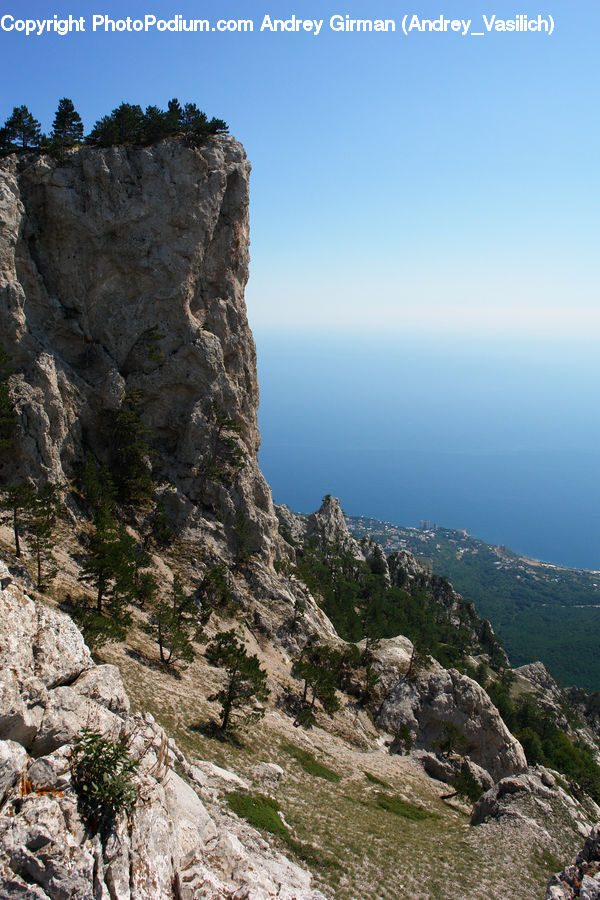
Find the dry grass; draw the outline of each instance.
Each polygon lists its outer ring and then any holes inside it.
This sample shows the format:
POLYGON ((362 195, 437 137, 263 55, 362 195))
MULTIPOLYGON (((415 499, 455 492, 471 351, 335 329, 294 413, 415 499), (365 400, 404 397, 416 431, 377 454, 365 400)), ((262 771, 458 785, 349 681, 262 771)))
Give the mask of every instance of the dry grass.
MULTIPOLYGON (((548 878, 560 860, 570 860, 582 840, 564 814, 553 809, 543 814, 544 825, 553 836, 549 845, 537 831, 516 825, 495 823, 471 829, 466 814, 439 799, 446 787, 430 780, 409 757, 392 756, 376 741, 377 733, 363 712, 347 704, 332 720, 325 717, 310 732, 295 728, 276 703, 285 688, 295 688, 286 654, 269 643, 259 645, 250 631, 244 632, 251 652, 259 652, 270 675, 271 701, 264 721, 233 741, 218 740, 206 726, 218 719, 218 706, 207 699, 221 684, 222 674, 204 661, 201 647, 193 664, 174 675, 158 664, 156 644, 139 628, 143 616, 139 613, 126 645, 107 645, 98 660, 118 664, 134 708, 151 712, 189 757, 210 760, 252 782, 252 768, 262 760, 282 765, 286 773, 277 792, 277 800, 290 829, 291 840, 284 844, 273 834, 264 835, 275 847, 296 855, 313 872, 314 882, 328 897, 346 900, 531 900, 543 897, 548 878), (433 814, 417 820, 400 816, 377 801, 384 794, 433 814), (310 772, 288 750, 291 744, 340 777, 337 783, 310 772)), ((68 592, 82 592, 72 554, 81 551, 66 528, 58 555, 62 572, 44 601, 60 600, 68 592)), ((164 558, 171 568, 184 573, 187 547, 179 546, 175 558, 164 558)), ((10 549, 10 533, 3 530, 0 539, 10 549)), ((257 781, 252 787, 260 793, 265 787, 257 781)))

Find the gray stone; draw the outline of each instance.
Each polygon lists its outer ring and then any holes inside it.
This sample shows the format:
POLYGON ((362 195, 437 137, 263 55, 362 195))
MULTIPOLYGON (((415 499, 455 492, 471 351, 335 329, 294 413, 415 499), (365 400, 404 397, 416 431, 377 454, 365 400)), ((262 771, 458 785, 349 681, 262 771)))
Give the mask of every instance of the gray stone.
POLYGON ((3 803, 9 792, 17 782, 27 763, 27 754, 24 748, 20 744, 13 741, 8 741, 0 740, 0 805, 3 803))
POLYGON ((464 749, 459 751, 489 773, 494 781, 511 774, 524 771, 528 766, 520 743, 511 735, 491 700, 478 683, 454 670, 446 670, 433 663, 429 671, 421 672, 413 679, 402 678, 393 686, 382 704, 378 719, 380 726, 393 734, 408 726, 415 748, 434 749, 445 736, 445 722, 457 727, 465 742, 464 749))
POLYGON ((250 167, 241 144, 225 134, 196 147, 177 137, 149 147, 80 148, 68 151, 60 161, 37 154, 5 157, 0 163, 0 349, 10 352, 19 374, 11 377, 20 433, 19 448, 2 472, 8 484, 23 475, 64 484, 83 455, 82 434, 85 429, 91 451, 100 450, 99 424, 104 409, 115 409, 127 391, 140 387, 142 417, 155 434, 161 479, 174 487, 164 489, 164 503, 180 529, 192 537, 202 528, 205 508, 219 509, 223 520, 214 531, 216 542, 233 548, 239 514, 247 518, 250 549, 265 561, 272 561, 282 543, 269 489, 259 469, 256 455, 260 442, 257 420, 258 394, 255 347, 247 320, 244 296, 249 257, 248 191, 250 167), (212 447, 214 403, 237 423, 246 463, 227 486, 206 478, 200 470, 212 447), (156 326, 159 330, 158 355, 149 352, 147 333, 156 326))
POLYGON ((124 687, 119 669, 113 665, 100 665, 89 670, 79 677, 72 686, 74 691, 102 706, 122 718, 126 717, 130 710, 130 703, 124 687))

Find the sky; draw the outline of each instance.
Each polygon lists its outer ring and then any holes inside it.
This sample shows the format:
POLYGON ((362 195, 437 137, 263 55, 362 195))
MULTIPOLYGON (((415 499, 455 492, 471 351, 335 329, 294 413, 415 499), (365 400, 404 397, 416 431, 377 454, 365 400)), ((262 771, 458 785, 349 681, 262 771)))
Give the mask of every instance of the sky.
POLYGON ((598 45, 600 6, 596 0, 551 0, 525 9, 502 0, 489 4, 448 0, 444 5, 349 2, 342 6, 323 0, 300 6, 279 2, 130 2, 125 6, 14 1, 0 6, 0 123, 16 105, 26 104, 49 132, 59 98, 71 97, 88 128, 122 102, 165 107, 173 96, 226 120, 251 159, 251 265, 245 300, 258 348, 263 446, 261 464, 277 500, 310 512, 324 492, 338 493, 348 511, 410 524, 429 518, 548 560, 599 569, 596 537, 600 504, 597 339, 600 328, 598 228, 600 139, 598 45), (91 31, 93 15, 136 19, 152 14, 167 21, 178 15, 209 20, 252 20, 253 31, 192 33, 91 31), (55 16, 85 17, 86 33, 30 35, 1 29, 19 19, 43 19, 55 16), (485 31, 483 16, 511 19, 520 13, 552 19, 554 33, 485 31), (394 20, 397 30, 370 34, 330 29, 330 16, 394 20), (444 18, 471 21, 468 32, 401 30, 405 15, 409 22, 444 18), (320 33, 260 30, 265 17, 324 21, 320 33))
POLYGON ((553 16, 554 32, 472 34, 401 32, 402 17, 472 19, 471 31, 482 29, 482 14, 510 18, 523 10, 501 0, 491 6, 471 2, 402 6, 395 3, 294 4, 157 2, 56 4, 28 1, 1 6, 0 14, 18 19, 85 16, 86 33, 29 35, 0 30, 0 119, 9 115, 14 105, 27 104, 48 131, 59 99, 70 96, 88 126, 123 101, 164 106, 172 96, 195 102, 208 113, 225 119, 253 163, 251 277, 247 293, 250 321, 257 334, 325 332, 526 336, 537 340, 587 337, 599 327, 597 235, 600 139, 597 53, 600 5, 583 0, 527 8, 528 17, 553 16), (253 33, 92 33, 91 20, 99 12, 115 19, 145 16, 220 19, 253 19, 253 33), (331 31, 328 20, 334 15, 395 20, 396 32, 366 34, 331 31), (265 16, 324 19, 321 34, 259 31, 265 16))

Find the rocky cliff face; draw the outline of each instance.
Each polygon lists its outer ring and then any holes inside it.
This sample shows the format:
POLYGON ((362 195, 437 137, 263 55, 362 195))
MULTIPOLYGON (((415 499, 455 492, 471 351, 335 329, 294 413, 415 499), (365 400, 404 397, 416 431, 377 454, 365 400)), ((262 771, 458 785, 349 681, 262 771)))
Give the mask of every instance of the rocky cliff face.
MULTIPOLYGON (((406 552, 386 556, 371 540, 355 541, 348 532, 338 500, 328 496, 315 514, 305 518, 279 507, 279 527, 269 490, 258 467, 257 386, 254 345, 247 323, 243 294, 248 272, 248 164, 242 147, 230 137, 218 137, 197 149, 176 138, 148 147, 72 150, 61 160, 26 153, 0 162, 0 348, 12 355, 18 438, 13 455, 1 462, 3 481, 68 482, 88 451, 103 460, 102 420, 130 393, 138 391, 143 420, 152 432, 156 455, 153 466, 165 505, 188 542, 151 560, 165 596, 176 573, 192 588, 200 584, 210 562, 225 566, 230 600, 215 613, 214 629, 236 627, 267 668, 271 690, 263 745, 277 751, 282 763, 293 739, 330 755, 330 741, 350 759, 344 790, 351 789, 365 766, 363 753, 403 792, 412 778, 422 788, 423 769, 434 777, 435 803, 466 760, 476 781, 490 789, 472 822, 495 836, 504 819, 519 823, 515 842, 533 817, 557 808, 570 830, 590 828, 577 806, 541 773, 513 777, 527 768, 522 748, 508 731, 486 692, 469 678, 429 660, 409 677, 414 647, 406 637, 389 638, 372 651, 372 668, 380 678, 368 717, 356 693, 338 691, 340 709, 329 718, 321 709, 311 738, 292 727, 291 703, 303 689, 291 672, 294 658, 311 639, 348 649, 291 562, 304 541, 355 560, 383 577, 386 587, 428 589, 448 624, 465 629, 483 659, 493 647, 493 633, 484 645, 477 613, 442 579, 436 579, 406 552), (220 417, 233 423, 245 464, 222 480, 207 473, 220 417), (461 755, 436 753, 450 725, 462 738, 461 755), (246 529, 248 556, 232 565, 240 520, 246 529), (413 750, 410 759, 389 753, 400 739, 413 750), (411 779, 401 783, 406 763, 411 779)), ((133 713, 117 667, 95 665, 73 622, 47 604, 36 604, 15 584, 0 592, 0 897, 211 900, 219 898, 319 900, 305 871, 282 856, 219 803, 211 778, 246 789, 250 783, 196 759, 188 760, 149 714, 133 713), (108 738, 126 741, 138 761, 138 800, 131 817, 120 816, 102 841, 85 827, 73 783, 70 755, 78 734, 89 724, 108 738)), ((63 592, 77 593, 86 524, 76 520, 58 554, 63 592)), ((200 705, 210 703, 215 674, 198 658, 186 688, 172 705, 192 719, 200 705)), ((151 707, 159 719, 173 674, 152 667, 154 648, 145 644, 145 667, 128 673, 131 696, 145 679, 161 685, 151 707)), ((299 792, 303 812, 314 820, 337 802, 310 783, 299 792)), ((398 897, 396 884, 374 872, 354 896, 398 897)), ((557 694, 535 667, 524 667, 520 676, 557 706, 557 694)), ((481 897, 481 891, 461 886, 443 896, 481 897)), ((136 609, 137 638, 143 633, 149 611, 136 609)), ((351 824, 367 809, 362 785, 351 824)), ((502 886, 485 894, 494 900, 508 895, 502 886)), ((427 854, 412 888, 419 892, 427 854)))
POLYGON ((271 560, 279 537, 270 492, 258 468, 257 385, 255 348, 246 317, 244 290, 248 275, 248 185, 250 168, 241 145, 229 136, 213 139, 198 149, 176 138, 148 147, 85 148, 68 152, 62 161, 35 154, 9 158, 0 164, 0 348, 11 354, 18 373, 13 379, 20 429, 19 454, 2 473, 8 481, 25 476, 60 482, 69 479, 86 449, 102 456, 98 434, 104 409, 116 409, 126 393, 139 389, 143 419, 155 436, 157 478, 173 485, 166 492, 167 507, 179 524, 193 533, 207 508, 217 508, 225 529, 231 531, 238 511, 249 522, 251 549, 271 560), (237 424, 247 463, 229 487, 214 483, 200 474, 210 449, 215 406, 237 424))

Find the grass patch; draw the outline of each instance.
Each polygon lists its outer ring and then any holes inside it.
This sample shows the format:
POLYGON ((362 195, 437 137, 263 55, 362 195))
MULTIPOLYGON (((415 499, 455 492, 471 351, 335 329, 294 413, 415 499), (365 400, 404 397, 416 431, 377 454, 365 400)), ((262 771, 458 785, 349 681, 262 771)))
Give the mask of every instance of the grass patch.
POLYGON ((544 872, 552 874, 560 872, 564 869, 567 864, 564 859, 560 858, 547 849, 540 851, 535 851, 533 855, 533 860, 544 872))
POLYGON ((339 783, 341 776, 321 763, 309 752, 291 743, 285 743, 281 745, 281 749, 296 759, 305 771, 314 776, 322 778, 333 783, 339 783))
POLYGON ((391 790, 391 785, 387 782, 381 779, 369 772, 365 771, 364 774, 367 780, 372 783, 386 788, 391 790))
POLYGON ((233 791, 226 794, 226 798, 233 811, 239 816, 245 819, 255 828, 271 833, 282 839, 285 844, 298 858, 307 863, 324 868, 339 868, 339 864, 331 857, 322 853, 319 849, 310 844, 298 840, 293 837, 279 815, 280 808, 278 802, 274 798, 260 794, 240 791, 233 791))
POLYGON ((279 815, 279 805, 275 799, 261 794, 256 794, 239 791, 234 791, 226 793, 226 798, 232 810, 239 816, 247 820, 252 826, 276 835, 286 840, 289 836, 289 832, 279 815))
POLYGON ((393 795, 381 794, 377 798, 377 805, 385 810, 403 818, 415 821, 421 821, 427 819, 434 819, 439 818, 436 814, 393 795))

